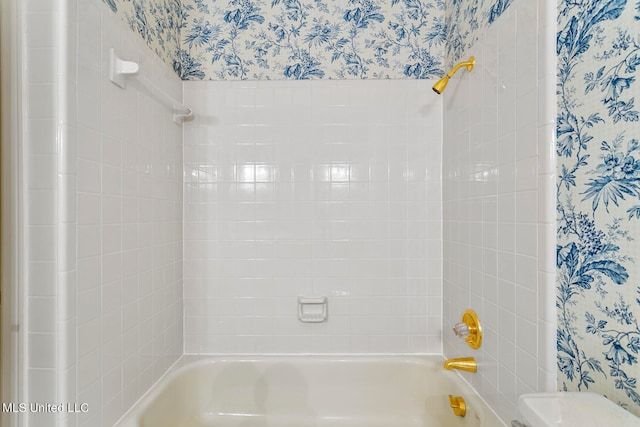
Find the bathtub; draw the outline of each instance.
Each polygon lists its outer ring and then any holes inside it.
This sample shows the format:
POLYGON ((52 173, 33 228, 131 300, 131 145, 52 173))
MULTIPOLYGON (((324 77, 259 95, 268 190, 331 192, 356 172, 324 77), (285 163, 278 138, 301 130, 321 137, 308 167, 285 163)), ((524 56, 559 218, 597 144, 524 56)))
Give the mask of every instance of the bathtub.
POLYGON ((183 356, 181 360, 166 374, 116 423, 116 427, 381 427, 491 427, 504 425, 455 373, 446 371, 442 367, 443 358, 439 356, 406 357, 402 356, 235 356, 205 357, 183 356), (455 416, 449 406, 448 394, 463 396, 467 404, 467 415, 463 418, 455 416))

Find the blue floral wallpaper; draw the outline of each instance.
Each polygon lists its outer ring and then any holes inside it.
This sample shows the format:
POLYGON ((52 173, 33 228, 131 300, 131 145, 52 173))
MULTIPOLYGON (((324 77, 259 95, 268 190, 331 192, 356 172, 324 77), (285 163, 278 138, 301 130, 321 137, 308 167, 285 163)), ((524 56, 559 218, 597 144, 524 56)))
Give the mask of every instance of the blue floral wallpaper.
POLYGON ((639 111, 635 98, 640 99, 640 0, 560 0, 559 5, 557 44, 558 66, 557 86, 558 106, 556 155, 558 160, 557 199, 558 222, 557 239, 557 294, 558 326, 557 337, 559 388, 563 390, 597 391, 640 416, 640 391, 637 386, 640 375, 640 267, 636 262, 640 256, 640 141, 639 111))
POLYGON ((136 32, 185 80, 340 79, 390 78, 395 79, 422 79, 439 77, 472 46, 484 29, 489 25, 508 7, 512 0, 454 0, 446 4, 443 0, 130 0, 102 0, 136 32))
POLYGON ((114 13, 118 14, 123 21, 135 32, 139 34, 155 53, 167 63, 179 72, 181 67, 178 61, 181 42, 181 28, 183 21, 181 0, 102 0, 114 13))
POLYGON ((445 62, 449 68, 459 61, 464 55, 469 55, 468 51, 475 43, 483 33, 485 29, 493 23, 509 6, 514 0, 452 0, 447 3, 445 18, 445 37, 446 41, 445 54, 445 62))
POLYGON ((444 0, 346 0, 223 0, 219 1, 183 0, 186 21, 183 29, 181 57, 183 66, 181 76, 185 79, 310 79, 431 78, 443 74, 442 54, 444 45, 444 0))

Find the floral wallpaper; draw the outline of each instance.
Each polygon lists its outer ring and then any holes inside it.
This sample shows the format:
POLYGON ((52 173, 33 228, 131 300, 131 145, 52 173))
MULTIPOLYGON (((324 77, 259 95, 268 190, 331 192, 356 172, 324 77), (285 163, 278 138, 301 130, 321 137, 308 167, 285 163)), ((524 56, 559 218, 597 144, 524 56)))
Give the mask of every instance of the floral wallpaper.
POLYGON ((445 6, 444 0, 132 0, 101 0, 148 43, 153 50, 185 80, 345 79, 415 79, 438 78, 460 58, 486 28, 508 7, 512 0, 453 0, 445 6))
POLYGON ((485 29, 493 23, 509 6, 514 0, 451 0, 447 5, 445 21, 445 38, 446 42, 445 53, 445 62, 449 68, 459 61, 475 43, 483 33, 485 29))
POLYGON ((327 0, 184 0, 185 17, 180 54, 183 66, 180 75, 185 79, 308 79, 431 78, 442 74, 442 54, 444 43, 444 0, 349 0, 345 1, 327 0))
POLYGON ((131 29, 142 37, 156 54, 176 70, 180 70, 180 65, 178 61, 181 41, 181 28, 183 20, 181 0, 102 0, 113 12, 120 16, 123 21, 128 24, 131 29))
POLYGON ((557 31, 558 81, 557 155, 558 163, 557 196, 558 225, 557 236, 557 295, 558 325, 557 338, 559 386, 560 390, 600 392, 640 416, 640 391, 637 384, 640 377, 640 266, 636 262, 640 257, 640 144, 639 110, 635 100, 640 97, 640 0, 560 0, 557 31))

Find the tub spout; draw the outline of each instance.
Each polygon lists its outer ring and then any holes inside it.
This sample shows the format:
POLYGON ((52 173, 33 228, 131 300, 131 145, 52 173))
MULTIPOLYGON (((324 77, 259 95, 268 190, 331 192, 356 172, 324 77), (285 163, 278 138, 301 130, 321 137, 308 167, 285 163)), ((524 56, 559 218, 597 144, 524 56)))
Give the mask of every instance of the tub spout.
POLYGON ((461 358, 447 359, 444 363, 444 368, 448 370, 456 369, 471 372, 477 372, 477 365, 475 359, 472 357, 464 357, 466 358, 461 358))

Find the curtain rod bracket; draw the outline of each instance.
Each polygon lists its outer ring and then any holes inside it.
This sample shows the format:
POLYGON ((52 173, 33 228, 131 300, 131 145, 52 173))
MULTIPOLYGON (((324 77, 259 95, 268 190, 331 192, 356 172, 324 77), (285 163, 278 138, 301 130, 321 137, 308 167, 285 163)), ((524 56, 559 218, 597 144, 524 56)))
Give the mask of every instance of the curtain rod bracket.
POLYGON ((127 61, 123 60, 116 55, 115 51, 112 47, 110 50, 110 81, 119 87, 125 90, 128 77, 137 77, 138 80, 150 94, 158 99, 171 108, 173 115, 173 121, 180 125, 188 118, 193 116, 193 112, 190 108, 183 105, 146 77, 139 74, 140 68, 138 63, 131 61, 127 61))
POLYGON ((174 110, 173 117, 173 121, 177 123, 177 124, 181 124, 185 121, 184 120, 193 116, 193 112, 191 108, 187 107, 179 106, 175 106, 174 104, 173 112, 174 110))
POLYGON ((126 88, 126 78, 129 76, 134 76, 138 75, 140 67, 136 62, 122 60, 116 55, 115 51, 112 47, 110 50, 110 81, 121 88, 126 88))

